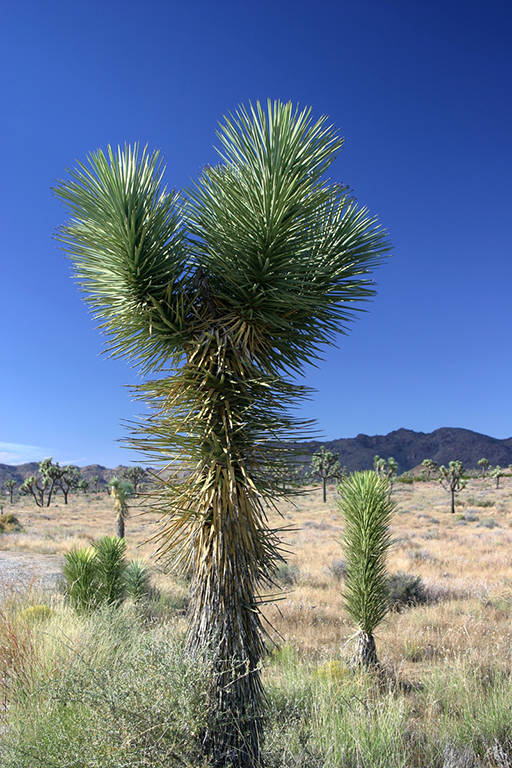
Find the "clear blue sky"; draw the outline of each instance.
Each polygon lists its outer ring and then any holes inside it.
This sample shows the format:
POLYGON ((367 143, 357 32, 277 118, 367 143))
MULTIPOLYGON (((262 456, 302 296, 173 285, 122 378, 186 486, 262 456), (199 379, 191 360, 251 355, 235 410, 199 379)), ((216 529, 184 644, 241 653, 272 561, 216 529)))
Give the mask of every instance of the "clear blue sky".
POLYGON ((215 130, 223 115, 249 100, 280 99, 312 107, 315 118, 327 113, 347 142, 332 170, 331 178, 348 184, 388 231, 395 255, 376 273, 378 296, 335 348, 328 348, 318 369, 307 370, 306 382, 318 391, 301 413, 318 421, 320 431, 329 439, 387 432, 402 427, 428 432, 443 426, 463 427, 501 438, 512 435, 512 300, 511 220, 512 144, 511 54, 512 12, 511 2, 463 2, 440 0, 316 0, 260 0, 256 3, 214 0, 121 0, 4 0, 1 15, 2 118, 1 122, 0 355, 0 463, 19 463, 51 455, 62 463, 118 465, 136 458, 116 443, 125 433, 121 423, 141 411, 124 385, 137 382, 137 372, 124 363, 101 356, 102 340, 70 276, 69 265, 52 236, 66 214, 49 191, 65 170, 97 148, 137 141, 165 153, 168 186, 186 187, 202 165, 215 162, 215 130))

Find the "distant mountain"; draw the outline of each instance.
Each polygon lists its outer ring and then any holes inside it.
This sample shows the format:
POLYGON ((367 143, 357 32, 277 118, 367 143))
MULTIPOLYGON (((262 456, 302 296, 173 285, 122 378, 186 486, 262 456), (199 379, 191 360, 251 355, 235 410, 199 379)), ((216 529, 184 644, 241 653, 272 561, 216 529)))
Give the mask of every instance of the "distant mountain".
POLYGON ((384 436, 380 435, 368 436, 360 433, 357 437, 329 441, 308 443, 307 452, 312 454, 323 445, 332 452, 339 455, 341 466, 346 466, 349 471, 368 469, 373 468, 373 459, 377 454, 386 459, 391 456, 398 462, 398 473, 408 471, 421 464, 424 459, 429 458, 447 466, 450 460, 461 460, 467 469, 477 468, 477 462, 484 457, 494 466, 508 467, 512 462, 512 437, 501 440, 460 428, 441 428, 430 433, 417 432, 401 428, 384 436))
MULTIPOLYGON (((323 446, 339 456, 341 466, 346 466, 349 471, 373 468, 373 458, 377 454, 386 459, 393 456, 398 463, 398 473, 408 471, 421 464, 424 459, 429 458, 446 465, 452 460, 461 460, 467 469, 477 468, 477 462, 484 457, 494 466, 508 467, 512 462, 512 437, 501 440, 460 428, 441 428, 430 433, 416 432, 402 428, 385 435, 368 436, 361 434, 354 438, 343 438, 331 441, 313 441, 300 445, 305 455, 304 463, 309 463, 308 457, 323 446)), ((20 485, 26 478, 37 473, 39 464, 33 462, 15 466, 0 464, 0 488, 6 480, 12 478, 20 485)), ((99 486, 104 487, 114 475, 120 475, 125 466, 121 465, 113 469, 94 464, 81 468, 81 476, 89 480, 96 475, 100 478, 99 486)))

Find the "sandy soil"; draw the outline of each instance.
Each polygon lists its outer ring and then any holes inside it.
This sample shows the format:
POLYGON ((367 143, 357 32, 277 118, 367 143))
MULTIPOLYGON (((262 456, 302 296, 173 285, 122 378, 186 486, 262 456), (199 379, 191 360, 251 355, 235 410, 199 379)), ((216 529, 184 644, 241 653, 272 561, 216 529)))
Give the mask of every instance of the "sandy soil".
POLYGON ((46 591, 54 589, 60 574, 60 570, 63 560, 62 556, 34 553, 22 552, 0 551, 0 595, 12 589, 19 590, 33 589, 46 591))

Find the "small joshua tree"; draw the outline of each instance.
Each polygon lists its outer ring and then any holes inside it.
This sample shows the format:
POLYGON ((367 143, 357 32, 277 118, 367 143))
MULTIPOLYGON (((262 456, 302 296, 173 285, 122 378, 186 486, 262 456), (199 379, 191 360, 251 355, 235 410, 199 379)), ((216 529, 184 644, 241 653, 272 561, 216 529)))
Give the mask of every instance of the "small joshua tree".
POLYGON ((318 477, 322 480, 323 494, 323 502, 326 503, 326 487, 328 478, 340 478, 341 474, 341 470, 338 457, 322 446, 320 450, 314 453, 311 460, 311 476, 318 477))
POLYGON ((35 476, 31 476, 26 478, 20 487, 20 493, 27 495, 31 494, 33 497, 38 507, 43 507, 45 502, 45 494, 48 487, 48 480, 39 478, 35 476))
POLYGON ((96 475, 91 478, 92 482, 94 484, 94 488, 96 495, 98 492, 99 476, 96 475))
POLYGON ((465 488, 466 482, 462 478, 464 471, 463 463, 459 461, 450 461, 448 469, 443 465, 439 468, 442 476, 439 481, 444 488, 451 494, 451 513, 455 514, 455 495, 465 488))
POLYGON ((490 476, 496 480, 496 487, 498 490, 499 486, 499 482, 500 478, 504 476, 504 470, 499 466, 501 465, 495 465, 497 466, 491 469, 490 476))
POLYGON ((425 459, 422 463, 422 467, 424 467, 423 472, 425 476, 426 481, 429 481, 431 475, 438 470, 438 464, 435 460, 429 459, 425 459))
POLYGON ((78 490, 84 494, 88 494, 89 486, 90 484, 88 480, 82 477, 79 481, 77 486, 78 490))
POLYGON ((134 493, 134 489, 133 485, 130 481, 113 476, 109 484, 111 489, 111 494, 114 499, 114 508, 117 513, 116 523, 117 535, 122 540, 125 535, 125 521, 129 515, 128 506, 128 500, 134 493))
POLYGON ((355 472, 342 484, 342 494, 339 502, 340 510, 345 522, 342 540, 346 570, 344 594, 344 605, 349 615, 358 627, 358 641, 353 661, 355 665, 368 668, 378 664, 374 635, 374 631, 384 618, 389 608, 389 599, 386 572, 386 556, 391 543, 390 522, 397 504, 389 499, 389 486, 387 481, 372 471, 355 472))
POLYGON ((379 476, 383 475, 386 467, 386 461, 378 455, 374 455, 373 465, 375 473, 379 476))
POLYGON ((10 499, 10 503, 13 504, 13 493, 16 486, 16 481, 12 479, 9 479, 5 481, 4 485, 7 490, 9 493, 10 499))
POLYGON ((477 462, 479 467, 481 467, 483 476, 485 477, 486 475, 487 470, 489 467, 489 462, 487 458, 482 458, 477 462))

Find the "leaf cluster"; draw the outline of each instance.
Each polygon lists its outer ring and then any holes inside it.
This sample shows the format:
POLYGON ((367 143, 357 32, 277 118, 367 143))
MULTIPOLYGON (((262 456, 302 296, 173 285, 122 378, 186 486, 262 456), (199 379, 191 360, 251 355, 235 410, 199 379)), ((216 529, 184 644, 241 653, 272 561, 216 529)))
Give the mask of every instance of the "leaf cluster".
POLYGON ((391 544, 390 523, 397 504, 389 499, 389 487, 387 481, 371 471, 353 473, 341 486, 342 492, 339 505, 345 524, 342 541, 346 571, 344 593, 344 604, 347 612, 360 629, 370 635, 382 620, 389 609, 386 563, 387 552, 391 544))

